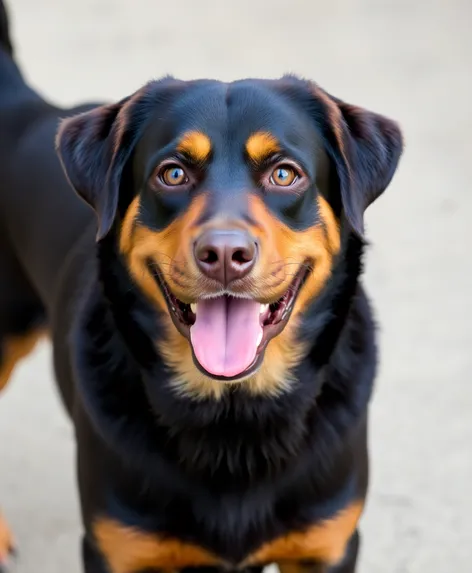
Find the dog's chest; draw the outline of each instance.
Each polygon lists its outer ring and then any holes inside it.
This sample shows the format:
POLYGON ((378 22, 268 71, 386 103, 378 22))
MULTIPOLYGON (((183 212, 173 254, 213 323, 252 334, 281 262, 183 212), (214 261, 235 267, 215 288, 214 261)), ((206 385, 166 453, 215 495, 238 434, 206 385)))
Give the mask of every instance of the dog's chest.
MULTIPOLYGON (((180 527, 171 519, 168 527, 161 527, 155 530, 125 524, 112 517, 103 517, 95 522, 94 531, 98 545, 112 573, 138 573, 145 570, 180 569, 188 567, 206 567, 210 566, 234 569, 273 563, 282 563, 302 561, 335 564, 342 559, 348 542, 355 530, 362 510, 362 502, 350 501, 327 517, 307 522, 302 526, 283 527, 274 513, 270 524, 265 520, 258 521, 255 513, 253 523, 245 513, 244 503, 239 512, 232 509, 224 519, 224 505, 204 522, 199 524, 194 515, 179 515, 181 523, 180 527)), ((211 502, 208 506, 208 512, 212 511, 211 502)))

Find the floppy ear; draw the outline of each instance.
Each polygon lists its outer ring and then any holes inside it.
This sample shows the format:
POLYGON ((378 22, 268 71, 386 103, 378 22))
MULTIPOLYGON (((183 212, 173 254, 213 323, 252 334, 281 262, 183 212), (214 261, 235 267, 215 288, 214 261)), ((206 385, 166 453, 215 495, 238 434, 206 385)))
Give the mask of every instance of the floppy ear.
POLYGON ((70 183, 79 196, 95 210, 98 221, 97 240, 102 238, 109 232, 116 214, 118 202, 119 182, 123 163, 118 163, 117 157, 120 146, 120 134, 117 129, 118 118, 126 101, 100 107, 62 121, 56 139, 56 149, 67 177, 70 183))
POLYGON ((130 157, 134 147, 146 124, 145 120, 157 105, 169 101, 186 86, 185 82, 166 76, 159 80, 150 82, 130 96, 117 103, 103 106, 62 121, 56 139, 56 149, 69 182, 81 198, 95 210, 98 222, 97 240, 104 238, 110 230, 116 217, 119 204, 120 185, 124 167, 130 157))
POLYGON ((117 214, 121 177, 126 163, 145 125, 145 119, 155 106, 170 97, 185 84, 170 77, 165 77, 160 80, 150 82, 132 95, 115 104, 105 105, 65 120, 61 123, 56 140, 56 149, 68 179, 75 191, 95 210, 98 221, 97 241, 104 238, 110 230, 117 214))
POLYGON ((388 186, 396 170, 403 148, 403 138, 399 127, 395 122, 383 116, 344 102, 330 95, 317 86, 313 85, 313 91, 317 101, 322 107, 322 118, 318 117, 323 128, 328 152, 336 167, 340 185, 341 199, 345 215, 353 230, 362 238, 364 230, 363 217, 365 210, 388 186))

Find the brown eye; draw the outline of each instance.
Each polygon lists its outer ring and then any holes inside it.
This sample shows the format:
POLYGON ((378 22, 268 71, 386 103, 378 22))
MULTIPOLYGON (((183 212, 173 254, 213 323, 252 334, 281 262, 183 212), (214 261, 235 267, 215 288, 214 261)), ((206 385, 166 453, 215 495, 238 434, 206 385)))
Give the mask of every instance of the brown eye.
POLYGON ((189 180, 184 170, 180 166, 176 165, 170 165, 161 171, 160 176, 161 180, 168 186, 178 186, 184 184, 189 180))
POLYGON ((295 182, 298 177, 297 172, 291 166, 287 165, 278 165, 271 174, 270 181, 273 185, 287 187, 291 185, 295 182))

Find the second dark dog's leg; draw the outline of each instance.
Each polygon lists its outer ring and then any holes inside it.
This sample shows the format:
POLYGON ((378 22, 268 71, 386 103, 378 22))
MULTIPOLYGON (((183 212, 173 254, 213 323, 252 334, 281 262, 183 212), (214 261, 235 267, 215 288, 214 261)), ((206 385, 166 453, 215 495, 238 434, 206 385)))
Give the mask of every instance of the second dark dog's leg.
POLYGON ((342 563, 337 566, 333 568, 329 569, 329 573, 355 573, 360 544, 360 535, 357 530, 352 537, 349 543, 346 553, 342 563))
POLYGON ((107 568, 101 556, 94 546, 87 537, 88 536, 83 536, 82 541, 82 553, 83 569, 84 573, 109 573, 107 568))

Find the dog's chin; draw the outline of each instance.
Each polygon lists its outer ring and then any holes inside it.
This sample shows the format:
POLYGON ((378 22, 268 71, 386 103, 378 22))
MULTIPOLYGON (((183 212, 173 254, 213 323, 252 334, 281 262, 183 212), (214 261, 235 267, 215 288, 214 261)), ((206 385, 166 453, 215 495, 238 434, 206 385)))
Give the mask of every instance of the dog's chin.
POLYGON ((309 268, 303 264, 289 287, 277 301, 270 303, 262 303, 250 298, 244 298, 243 294, 203 294, 195 303, 187 304, 177 298, 163 279, 161 273, 153 274, 165 298, 169 313, 176 330, 189 341, 195 366, 201 373, 210 378, 225 383, 240 383, 254 375, 262 365, 265 351, 269 342, 283 331, 289 322, 296 299, 309 273, 309 268))

